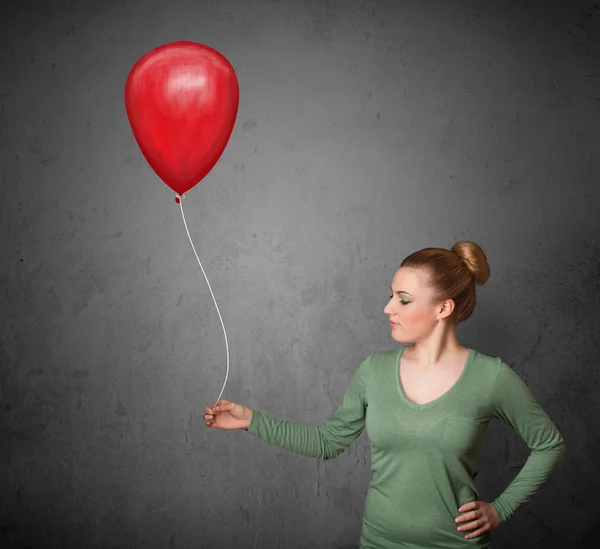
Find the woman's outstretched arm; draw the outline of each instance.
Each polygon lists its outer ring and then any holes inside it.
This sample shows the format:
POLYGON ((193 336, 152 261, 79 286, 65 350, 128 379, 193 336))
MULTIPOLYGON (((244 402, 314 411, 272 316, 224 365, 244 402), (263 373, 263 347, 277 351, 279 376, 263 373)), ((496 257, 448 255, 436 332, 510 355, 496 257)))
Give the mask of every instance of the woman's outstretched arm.
POLYGON ((359 367, 352 376, 341 403, 335 411, 328 417, 323 425, 307 425, 276 418, 264 412, 253 410, 250 422, 247 428, 249 433, 260 438, 266 442, 299 454, 326 460, 336 457, 346 450, 353 441, 358 437, 365 427, 366 407, 366 383, 372 354, 359 367))

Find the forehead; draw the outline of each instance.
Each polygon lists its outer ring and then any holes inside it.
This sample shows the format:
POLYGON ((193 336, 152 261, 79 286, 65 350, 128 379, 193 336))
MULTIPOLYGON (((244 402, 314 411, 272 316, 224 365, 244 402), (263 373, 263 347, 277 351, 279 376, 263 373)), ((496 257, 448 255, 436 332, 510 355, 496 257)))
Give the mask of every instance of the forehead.
POLYGON ((426 274, 423 270, 419 270, 405 267, 401 267, 396 273, 392 281, 392 286, 394 291, 401 290, 413 294, 419 291, 427 291, 428 288, 426 274))

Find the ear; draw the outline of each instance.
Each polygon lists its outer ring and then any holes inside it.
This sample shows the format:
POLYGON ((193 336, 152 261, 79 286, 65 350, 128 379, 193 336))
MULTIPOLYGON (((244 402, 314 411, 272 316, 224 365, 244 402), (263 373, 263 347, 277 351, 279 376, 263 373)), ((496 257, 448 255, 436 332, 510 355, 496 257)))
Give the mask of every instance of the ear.
POLYGON ((448 316, 450 316, 451 315, 455 308, 455 302, 451 299, 446 299, 441 305, 439 309, 439 314, 443 313, 448 316))

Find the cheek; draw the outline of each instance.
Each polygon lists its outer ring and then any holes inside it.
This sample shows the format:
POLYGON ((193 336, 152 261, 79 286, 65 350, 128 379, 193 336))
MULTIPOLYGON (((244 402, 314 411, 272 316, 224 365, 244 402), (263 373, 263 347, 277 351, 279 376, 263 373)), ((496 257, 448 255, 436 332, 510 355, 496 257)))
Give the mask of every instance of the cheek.
POLYGON ((408 323, 414 326, 417 325, 422 324, 427 322, 427 316, 425 311, 415 309, 414 307, 406 306, 405 310, 401 315, 404 322, 408 323))

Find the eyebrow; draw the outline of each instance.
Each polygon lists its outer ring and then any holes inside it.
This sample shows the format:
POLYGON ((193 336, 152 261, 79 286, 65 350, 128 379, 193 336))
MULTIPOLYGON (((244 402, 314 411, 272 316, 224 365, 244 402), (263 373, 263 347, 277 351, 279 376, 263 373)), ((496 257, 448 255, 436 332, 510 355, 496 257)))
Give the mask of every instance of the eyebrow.
MULTIPOLYGON (((402 290, 398 290, 397 292, 396 290, 396 295, 398 295, 402 293, 412 296, 413 295, 407 292, 402 290)), ((391 286, 390 285, 390 289, 393 293, 393 290, 391 286)))

